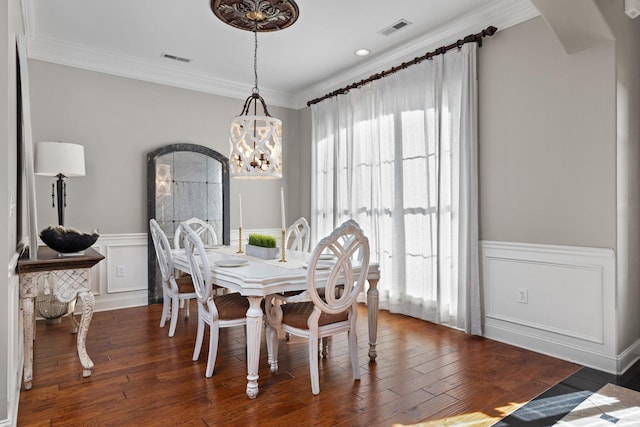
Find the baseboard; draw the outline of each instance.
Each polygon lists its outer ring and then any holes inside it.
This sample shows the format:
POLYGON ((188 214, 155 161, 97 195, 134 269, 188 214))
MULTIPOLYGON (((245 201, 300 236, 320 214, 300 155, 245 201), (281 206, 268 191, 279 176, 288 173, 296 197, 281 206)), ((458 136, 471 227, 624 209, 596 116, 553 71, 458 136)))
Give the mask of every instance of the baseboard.
POLYGON ((601 353, 581 347, 569 345, 559 340, 555 340, 547 338, 543 338, 520 331, 496 325, 484 325, 484 336, 493 340, 516 346, 521 348, 589 367, 613 374, 618 373, 618 361, 615 355, 601 353))
POLYGON ((639 360, 640 360, 640 339, 638 339, 630 346, 618 355, 617 371, 619 375, 623 374, 625 372, 639 360))
MULTIPOLYGON (((97 299, 94 307, 94 312, 113 310, 136 307, 144 306, 148 305, 148 291, 141 291, 143 292, 130 293, 125 296, 119 298, 101 299, 99 302, 97 299)), ((76 314, 80 314, 80 310, 76 310, 76 314)))

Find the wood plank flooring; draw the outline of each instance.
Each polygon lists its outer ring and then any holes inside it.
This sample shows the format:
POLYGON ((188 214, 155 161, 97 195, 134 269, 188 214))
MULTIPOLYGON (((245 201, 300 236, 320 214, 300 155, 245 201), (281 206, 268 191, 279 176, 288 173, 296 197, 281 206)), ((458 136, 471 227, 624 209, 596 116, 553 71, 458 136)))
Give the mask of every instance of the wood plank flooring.
POLYGON ((378 357, 375 363, 369 363, 366 306, 359 307, 358 338, 362 380, 353 382, 345 334, 330 340, 328 357, 320 361, 320 395, 311 395, 306 340, 294 337, 280 341, 279 373, 273 375, 268 368, 264 336, 261 348, 259 394, 255 400, 246 398, 246 360, 243 328, 221 329, 216 372, 212 378, 205 378, 206 343, 198 362, 191 361, 197 323, 197 308, 192 301, 190 318, 180 317, 175 336, 168 338, 168 322, 164 329, 159 328, 161 305, 156 305, 95 313, 87 339, 87 350, 95 365, 92 376, 84 379, 75 348, 76 335, 69 334, 70 318, 63 318, 61 324, 49 326, 38 320, 36 333, 33 388, 20 394, 18 426, 335 426, 452 425, 460 424, 478 426, 490 425, 577 370, 577 365, 405 316, 382 311, 379 316, 378 357))

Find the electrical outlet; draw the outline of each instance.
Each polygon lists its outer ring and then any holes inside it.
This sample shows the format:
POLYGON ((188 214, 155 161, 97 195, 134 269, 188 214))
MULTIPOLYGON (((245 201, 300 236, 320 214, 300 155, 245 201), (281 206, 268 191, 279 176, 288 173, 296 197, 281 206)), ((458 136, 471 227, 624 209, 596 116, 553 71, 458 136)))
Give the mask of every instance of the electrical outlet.
POLYGON ((528 304, 528 289, 526 288, 518 288, 518 303, 527 304, 528 304))
POLYGON ((116 277, 125 277, 126 275, 126 266, 124 265, 118 265, 116 268, 116 277))

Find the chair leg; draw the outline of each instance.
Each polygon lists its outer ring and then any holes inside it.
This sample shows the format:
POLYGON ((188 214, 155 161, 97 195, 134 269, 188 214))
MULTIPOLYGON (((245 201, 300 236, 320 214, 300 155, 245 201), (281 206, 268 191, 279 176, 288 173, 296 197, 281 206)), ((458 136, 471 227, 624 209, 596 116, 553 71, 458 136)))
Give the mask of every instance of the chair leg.
POLYGON ((351 361, 354 378, 356 380, 360 380, 360 374, 358 356, 357 339, 357 335, 353 326, 348 332, 349 350, 351 361))
POLYGON ((185 311, 185 318, 189 318, 190 316, 190 299, 185 299, 187 300, 182 300, 184 301, 185 311))
POLYGON ((309 337, 309 356, 310 372, 312 393, 315 395, 319 394, 320 390, 319 385, 319 379, 318 356, 318 338, 316 334, 311 334, 309 337))
POLYGON ((321 338, 319 343, 321 350, 320 356, 324 359, 326 359, 328 354, 328 337, 324 337, 322 338, 321 338))
POLYGON ((172 315, 170 321, 169 337, 173 337, 174 336, 178 318, 179 304, 179 299, 177 295, 171 298, 171 307, 172 315))
POLYGON ((212 376, 214 371, 215 362, 216 362, 218 346, 219 334, 219 327, 217 321, 210 325, 210 335, 208 355, 205 376, 208 378, 212 376))
POLYGON ((269 325, 268 321, 265 326, 265 331, 267 348, 268 352, 268 362, 272 373, 276 373, 278 370, 278 352, 279 348, 278 335, 278 330, 269 325))
POLYGON ((192 360, 196 362, 199 358, 203 340, 205 323, 202 317, 199 312, 198 321, 198 325, 195 345, 192 360))
POLYGON ((166 320, 170 318, 170 309, 169 307, 170 303, 169 298, 165 295, 163 299, 163 306, 161 318, 160 323, 160 327, 163 328, 166 322, 166 320))

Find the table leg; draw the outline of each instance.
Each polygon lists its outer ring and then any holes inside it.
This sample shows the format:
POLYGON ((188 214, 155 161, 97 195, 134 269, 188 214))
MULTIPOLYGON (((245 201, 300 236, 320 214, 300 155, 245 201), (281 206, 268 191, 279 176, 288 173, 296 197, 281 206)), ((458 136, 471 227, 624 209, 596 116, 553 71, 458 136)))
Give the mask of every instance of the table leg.
POLYGON ((370 358, 370 361, 375 361, 377 354, 376 348, 377 338, 378 307, 379 305, 379 292, 377 288, 378 280, 376 279, 369 279, 369 288, 367 292, 368 327, 369 331, 369 350, 368 354, 370 358))
POLYGON ((258 393, 258 375, 260 351, 261 334, 263 319, 263 312, 261 308, 261 302, 263 297, 257 296, 248 297, 250 306, 247 312, 247 325, 246 329, 247 337, 247 379, 248 381, 246 391, 247 396, 252 399, 257 397, 258 393))
POLYGON ((87 377, 91 375, 91 369, 93 368, 94 364, 86 352, 86 338, 91 320, 93 315, 93 311, 95 300, 91 291, 82 291, 77 294, 81 299, 83 303, 83 307, 77 339, 77 350, 80 361, 84 369, 83 372, 83 377, 87 377))
POLYGON ((29 390, 32 388, 33 370, 33 352, 34 330, 34 298, 32 297, 22 298, 23 310, 24 354, 24 368, 23 377, 25 390, 29 390))

